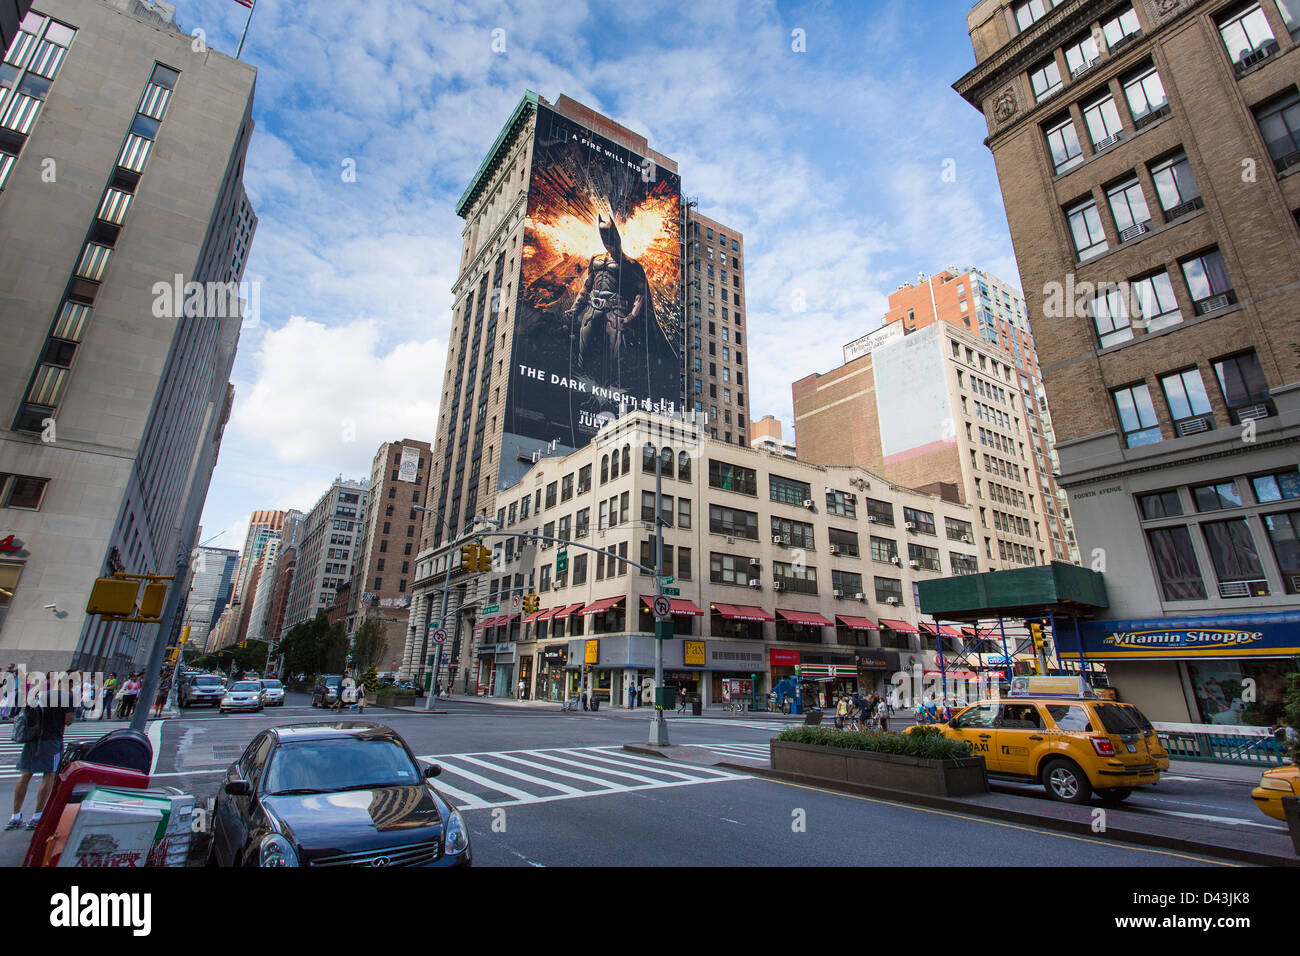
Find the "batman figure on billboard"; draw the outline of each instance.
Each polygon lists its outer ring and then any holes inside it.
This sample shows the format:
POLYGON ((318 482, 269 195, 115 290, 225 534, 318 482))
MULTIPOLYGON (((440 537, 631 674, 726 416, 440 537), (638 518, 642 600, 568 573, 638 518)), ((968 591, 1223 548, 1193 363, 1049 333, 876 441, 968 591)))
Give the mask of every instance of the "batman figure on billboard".
POLYGON ((576 339, 577 368, 580 375, 601 385, 619 384, 636 390, 647 389, 645 354, 648 332, 655 324, 654 305, 645 271, 637 261, 625 255, 618 230, 612 221, 601 215, 596 226, 606 252, 592 257, 586 271, 579 294, 565 315, 570 321, 570 337, 576 339))

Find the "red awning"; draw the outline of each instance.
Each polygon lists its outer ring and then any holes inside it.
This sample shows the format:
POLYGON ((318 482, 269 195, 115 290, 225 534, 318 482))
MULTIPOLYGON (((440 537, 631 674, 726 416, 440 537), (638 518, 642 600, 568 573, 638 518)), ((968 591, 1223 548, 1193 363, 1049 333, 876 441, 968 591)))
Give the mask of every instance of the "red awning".
MULTIPOLYGON (((672 614, 680 616, 703 616, 704 612, 689 599, 670 598, 672 614)), ((643 595, 641 599, 646 609, 652 610, 654 597, 643 595)))
POLYGON ((976 637, 976 628, 972 627, 962 627, 961 630, 962 634, 968 639, 972 639, 976 637))
POLYGON ((565 608, 558 609, 551 619, 556 620, 568 617, 585 607, 585 602, 572 605, 565 608))
POLYGON ((880 627, 887 628, 898 633, 903 633, 916 634, 920 632, 911 625, 903 621, 892 620, 888 619, 880 619, 880 627))
POLYGON ((924 672, 924 677, 938 677, 942 676, 946 679, 951 680, 977 680, 979 675, 971 671, 965 670, 949 670, 942 673, 936 670, 929 670, 924 672))
POLYGON ((775 617, 758 607, 752 606, 721 604, 712 604, 711 608, 716 611, 725 619, 758 622, 768 622, 775 621, 775 617))
POLYGON ((817 613, 777 609, 777 613, 788 622, 792 624, 820 627, 835 627, 834 623, 817 613))
POLYGON ((594 602, 586 606, 581 613, 585 616, 603 613, 611 609, 625 600, 624 596, 619 596, 611 598, 603 599, 594 602))
POLYGON ((539 621, 551 613, 550 610, 544 610, 524 617, 521 623, 525 625, 539 621))
POLYGON ((475 626, 473 630, 485 629, 495 625, 493 624, 498 620, 500 616, 489 617, 479 621, 475 626))
POLYGON ((555 616, 560 611, 564 609, 562 605, 561 607, 553 608, 540 612, 534 619, 535 623, 549 620, 555 616))
POLYGON ((519 619, 519 614, 502 616, 493 621, 491 626, 496 627, 508 625, 519 619))
MULTIPOLYGON (((938 625, 938 631, 942 636, 957 639, 961 639, 962 635, 957 629, 944 625, 938 625)), ((923 621, 920 626, 922 631, 926 634, 933 636, 935 633, 935 625, 923 621)))
POLYGON ((877 630, 879 626, 868 618, 843 615, 837 615, 837 620, 852 630, 877 630))

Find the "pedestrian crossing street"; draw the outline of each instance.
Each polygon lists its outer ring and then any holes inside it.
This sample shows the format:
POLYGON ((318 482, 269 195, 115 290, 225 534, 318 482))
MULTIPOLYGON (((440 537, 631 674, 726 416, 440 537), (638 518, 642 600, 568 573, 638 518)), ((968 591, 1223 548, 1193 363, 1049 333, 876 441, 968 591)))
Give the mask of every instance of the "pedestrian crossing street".
MULTIPOLYGON (((0 781, 16 779, 20 776, 16 766, 24 744, 12 742, 12 722, 0 725, 0 781)), ((91 742, 97 740, 110 730, 124 725, 119 722, 112 723, 91 721, 76 723, 66 729, 64 735, 64 747, 71 743, 91 742)))
POLYGON ((468 810, 526 805, 602 795, 754 779, 745 774, 626 753, 616 746, 419 756, 422 760, 442 766, 442 773, 432 781, 435 787, 460 808, 468 810))
POLYGON ((770 761, 770 749, 769 744, 727 743, 725 744, 689 744, 685 746, 706 750, 724 757, 734 760, 760 764, 766 766, 770 761))

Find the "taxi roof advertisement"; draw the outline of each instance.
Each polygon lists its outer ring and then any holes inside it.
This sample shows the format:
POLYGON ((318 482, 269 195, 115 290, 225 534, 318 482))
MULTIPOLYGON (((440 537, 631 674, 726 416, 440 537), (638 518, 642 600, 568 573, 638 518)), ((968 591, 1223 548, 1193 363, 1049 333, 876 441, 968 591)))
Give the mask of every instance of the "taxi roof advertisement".
POLYGON ((636 407, 675 415, 679 406, 683 325, 681 293, 681 195, 679 175, 539 104, 509 379, 499 486, 508 487, 520 479, 536 453, 544 449, 565 452, 585 446, 604 425, 636 407))
MULTIPOLYGON (((1300 612, 1136 621, 1101 621, 1079 622, 1079 632, 1085 656, 1090 659, 1182 659, 1248 657, 1280 657, 1300 654, 1300 612)), ((1072 625, 1059 627, 1058 656, 1069 659, 1079 657, 1072 625)))

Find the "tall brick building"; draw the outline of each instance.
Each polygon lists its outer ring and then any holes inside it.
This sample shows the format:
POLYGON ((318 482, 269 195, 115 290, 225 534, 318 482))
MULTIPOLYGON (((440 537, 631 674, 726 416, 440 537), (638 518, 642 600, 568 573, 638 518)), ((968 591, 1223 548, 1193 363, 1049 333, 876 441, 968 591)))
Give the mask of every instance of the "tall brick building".
POLYGON ((1282 679, 1300 642, 1300 475, 1296 468, 1300 420, 1300 327, 1293 291, 1300 260, 1296 213, 1300 208, 1300 58, 1296 4, 1286 0, 1153 0, 1130 3, 983 0, 967 16, 977 64, 955 87, 986 118, 1030 313, 1044 316, 1034 331, 1057 436, 1062 486, 1067 488, 1084 561, 1106 571, 1110 619, 1084 627, 1084 649, 1093 660, 1108 660, 1111 682, 1155 719, 1267 724, 1275 719, 1282 679), (1242 700, 1247 677, 1259 688, 1258 700, 1242 700))

